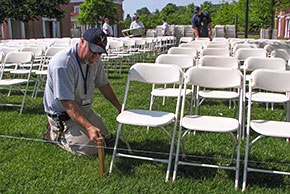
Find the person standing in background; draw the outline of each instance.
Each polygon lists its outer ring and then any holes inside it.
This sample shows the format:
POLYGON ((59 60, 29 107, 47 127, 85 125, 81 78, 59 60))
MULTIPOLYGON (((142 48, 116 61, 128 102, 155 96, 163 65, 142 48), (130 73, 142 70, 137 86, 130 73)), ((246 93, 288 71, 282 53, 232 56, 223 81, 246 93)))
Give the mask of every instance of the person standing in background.
POLYGON ((103 32, 108 36, 112 37, 113 35, 113 31, 110 25, 109 24, 109 20, 110 19, 106 18, 104 20, 103 28, 103 32))
POLYGON ((195 6, 194 9, 194 14, 192 18, 192 27, 194 31, 195 35, 196 38, 203 37, 207 37, 211 38, 212 22, 210 15, 206 12, 202 12, 198 6, 195 6))
POLYGON ((162 29, 162 35, 165 36, 170 36, 171 35, 169 30, 169 26, 166 20, 166 18, 163 18, 162 21, 163 22, 162 29))

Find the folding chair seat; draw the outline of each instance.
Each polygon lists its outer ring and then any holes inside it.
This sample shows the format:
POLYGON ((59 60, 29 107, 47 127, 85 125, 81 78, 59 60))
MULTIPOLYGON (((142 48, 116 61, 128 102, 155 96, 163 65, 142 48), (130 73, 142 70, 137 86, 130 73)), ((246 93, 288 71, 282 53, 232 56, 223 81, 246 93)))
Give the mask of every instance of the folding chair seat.
MULTIPOLYGON (((184 71, 190 67, 192 67, 195 63, 191 56, 187 55, 175 54, 162 54, 157 57, 155 63, 158 64, 173 64, 178 66, 184 71)), ((179 93, 179 89, 175 88, 175 84, 173 87, 168 87, 165 84, 163 88, 156 88, 156 84, 153 84, 152 87, 150 106, 149 110, 152 110, 153 102, 154 104, 155 97, 163 97, 163 105, 165 105, 165 97, 178 97, 179 93)), ((188 96, 193 94, 191 89, 187 89, 189 90, 186 90, 186 95, 188 96)), ((193 96, 192 96, 191 103, 190 107, 191 109, 192 105, 193 96)))
MULTIPOLYGON (((245 153, 244 168, 243 186, 242 190, 245 191, 247 182, 247 176, 248 172, 257 172, 279 174, 286 175, 290 175, 290 172, 284 172, 274 167, 271 169, 266 169, 258 164, 253 167, 248 166, 249 161, 249 157, 251 149, 255 143, 265 137, 290 138, 290 122, 277 121, 272 119, 260 120, 252 119, 253 111, 254 107, 252 107, 253 98, 255 90, 258 89, 269 91, 272 96, 273 97, 277 95, 280 97, 271 99, 274 101, 280 101, 280 103, 289 103, 289 97, 283 94, 290 92, 290 72, 285 71, 258 69, 254 71, 251 75, 249 86, 247 123, 246 149, 245 153), (251 129, 256 133, 251 133, 251 129)), ((275 164, 275 158, 273 162, 274 156, 271 154, 271 162, 275 164)), ((257 149, 263 149, 261 148, 254 148, 257 149)), ((268 118, 274 118, 269 116, 268 118)), ((255 158, 257 161, 257 155, 255 158)))
POLYGON ((228 45, 226 44, 214 43, 216 44, 212 43, 211 44, 207 44, 205 48, 223 48, 228 49, 228 45))
MULTIPOLYGON (((5 88, 3 89, 8 89, 7 87, 9 87, 9 95, 12 90, 12 88, 17 87, 17 89, 23 93, 23 97, 22 102, 21 104, 14 104, 10 103, 6 97, 2 94, 1 95, 5 102, 6 103, 0 104, 0 106, 13 106, 20 107, 20 114, 22 113, 24 105, 25 100, 27 96, 27 92, 31 75, 31 73, 33 65, 33 53, 29 52, 11 52, 9 53, 8 53, 2 66, 2 72, 0 75, 0 86, 5 88), (21 64, 30 64, 30 65, 29 69, 24 69, 20 70, 16 69, 11 70, 9 64, 16 64, 16 67, 20 65, 21 64), (16 78, 11 78, 11 73, 13 74, 17 74, 21 75, 16 78), (21 88, 21 85, 25 85, 25 89, 21 88), (7 65, 9 70, 5 71, 7 65)), ((29 99, 31 103, 33 103, 29 98, 27 99, 29 99)))
MULTIPOLYGON (((230 170, 234 170, 236 175, 235 176, 235 188, 238 189, 238 184, 240 161, 240 133, 242 104, 241 102, 242 100, 242 75, 240 71, 236 69, 223 68, 205 67, 193 67, 186 71, 184 89, 186 89, 188 85, 193 85, 201 87, 218 88, 237 88, 239 95, 239 119, 232 118, 226 117, 215 116, 199 115, 188 115, 184 116, 185 96, 183 94, 180 122, 176 155, 173 177, 173 181, 176 181, 177 171, 178 165, 185 165, 203 167, 218 168, 230 170), (234 154, 237 148, 236 166, 224 165, 218 165, 208 164, 197 162, 185 161, 181 159, 179 155, 181 143, 183 148, 184 137, 191 131, 209 132, 220 133, 228 133, 232 136, 234 144, 233 150, 231 155, 230 164, 233 164, 234 154), (182 128, 187 129, 183 135, 182 133, 182 128), (233 135, 237 132, 237 136, 233 135)), ((198 138, 198 135, 193 137, 198 138)), ((224 144, 228 142, 222 142, 224 144)), ((205 144, 208 146, 211 144, 205 144)), ((212 146, 216 146, 215 144, 212 146)))
POLYGON ((168 163, 167 167, 166 178, 166 182, 169 178, 174 144, 175 135, 180 105, 180 99, 182 87, 183 74, 181 69, 177 66, 168 64, 167 65, 161 64, 137 63, 131 67, 128 74, 128 78, 121 113, 117 117, 118 125, 118 129, 111 162, 110 167, 109 173, 111 173, 116 156, 138 159, 168 163), (160 127, 163 131, 170 139, 170 148, 169 155, 167 159, 161 158, 157 158, 134 155, 132 153, 126 154, 117 152, 117 148, 123 124, 130 125, 141 126, 160 127), (179 94, 177 98, 175 113, 170 112, 154 111, 150 110, 134 109, 129 109, 127 103, 128 105, 129 98, 128 96, 129 86, 132 81, 135 81, 150 84, 170 84, 177 83, 179 86, 179 94), (175 123, 171 134, 164 128, 170 124, 171 123, 175 123))

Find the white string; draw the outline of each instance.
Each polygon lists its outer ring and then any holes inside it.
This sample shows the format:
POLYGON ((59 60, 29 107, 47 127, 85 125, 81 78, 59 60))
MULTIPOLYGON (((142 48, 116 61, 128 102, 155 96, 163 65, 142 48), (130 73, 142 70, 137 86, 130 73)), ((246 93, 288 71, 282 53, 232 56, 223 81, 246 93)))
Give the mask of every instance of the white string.
MULTIPOLYGON (((31 141, 47 143, 53 143, 57 144, 60 142, 56 141, 50 141, 39 139, 28 138, 22 137, 8 136, 4 135, 0 135, 0 138, 15 139, 20 140, 31 141)), ((228 158, 218 158, 206 156, 190 155, 186 155, 187 158, 207 159, 220 160, 231 160, 228 158)), ((159 152, 150 151, 142 150, 130 150, 133 152, 140 153, 144 153, 158 155, 164 155, 169 156, 169 153, 159 152)), ((248 160, 248 163, 253 163, 258 164, 256 163, 263 164, 275 164, 287 166, 290 166, 290 164, 286 163, 274 162, 264 162, 258 161, 248 160)), ((94 145, 80 144, 67 144, 70 145, 74 145, 99 148, 109 149, 113 150, 113 147, 101 146, 94 145)), ((117 148, 117 150, 122 151, 128 151, 128 149, 121 148, 117 148)), ((173 157, 177 155, 173 153, 173 157)), ((243 161, 245 160, 241 160, 239 161, 243 161)), ((236 161, 236 159, 233 160, 236 161)))

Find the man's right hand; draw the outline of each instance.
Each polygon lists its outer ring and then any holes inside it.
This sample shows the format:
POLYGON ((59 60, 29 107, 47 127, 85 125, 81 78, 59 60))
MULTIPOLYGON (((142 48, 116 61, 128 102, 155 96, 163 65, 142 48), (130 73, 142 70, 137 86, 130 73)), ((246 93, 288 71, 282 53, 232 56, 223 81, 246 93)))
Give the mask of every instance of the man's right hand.
POLYGON ((87 129, 88 133, 91 141, 97 144, 97 142, 98 142, 103 139, 100 129, 97 128, 93 126, 92 126, 88 128, 87 129))

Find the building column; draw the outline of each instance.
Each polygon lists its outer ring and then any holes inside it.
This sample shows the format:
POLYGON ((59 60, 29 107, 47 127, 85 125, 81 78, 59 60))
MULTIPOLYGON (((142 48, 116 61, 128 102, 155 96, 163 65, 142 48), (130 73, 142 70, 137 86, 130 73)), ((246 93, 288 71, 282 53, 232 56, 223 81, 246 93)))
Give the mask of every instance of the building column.
POLYGON ((42 18, 43 21, 42 22, 43 26, 42 24, 43 30, 43 37, 46 38, 46 33, 45 22, 42 18))
POLYGON ((26 38, 25 31, 25 27, 24 22, 21 21, 21 38, 24 39, 26 38))
POLYGON ((9 17, 8 22, 8 29, 9 35, 9 39, 12 39, 12 29, 11 20, 9 17))
POLYGON ((114 37, 118 37, 118 28, 117 24, 114 24, 113 27, 113 35, 114 37))

